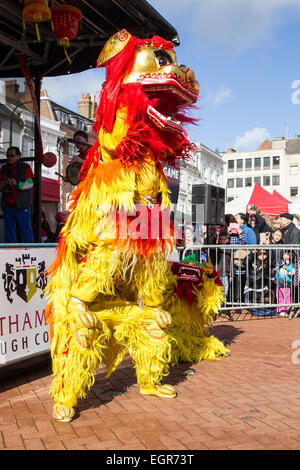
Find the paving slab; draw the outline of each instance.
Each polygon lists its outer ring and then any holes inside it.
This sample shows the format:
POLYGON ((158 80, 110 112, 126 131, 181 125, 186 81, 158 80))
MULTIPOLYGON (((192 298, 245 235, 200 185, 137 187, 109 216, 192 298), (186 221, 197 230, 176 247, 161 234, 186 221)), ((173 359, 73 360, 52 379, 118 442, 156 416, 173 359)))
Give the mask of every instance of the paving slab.
POLYGON ((173 450, 300 450, 300 318, 268 318, 256 320, 228 321, 221 317, 214 323, 211 333, 226 343, 231 353, 226 357, 216 361, 204 361, 198 364, 182 364, 171 369, 168 377, 163 381, 176 386, 178 394, 174 400, 140 395, 131 359, 128 355, 110 379, 105 379, 105 369, 100 369, 96 376, 94 385, 84 400, 79 400, 76 419, 69 423, 59 423, 51 417, 53 403, 49 393, 51 381, 51 367, 49 363, 2 378, 0 384, 0 450, 9 450, 173 450))

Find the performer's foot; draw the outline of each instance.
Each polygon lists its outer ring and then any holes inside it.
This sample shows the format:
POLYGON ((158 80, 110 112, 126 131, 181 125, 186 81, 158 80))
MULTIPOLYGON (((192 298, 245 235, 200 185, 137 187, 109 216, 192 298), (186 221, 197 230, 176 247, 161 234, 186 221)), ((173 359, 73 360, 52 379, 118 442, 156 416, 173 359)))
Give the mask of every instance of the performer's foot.
POLYGON ((72 298, 72 299, 69 303, 69 308, 74 311, 75 309, 75 313, 78 320, 81 325, 86 328, 96 328, 97 326, 98 321, 97 317, 93 312, 89 311, 85 304, 77 299, 72 298))
POLYGON ((172 385, 166 384, 165 385, 161 385, 153 386, 150 385, 146 386, 140 386, 140 393, 146 395, 152 395, 165 398, 175 398, 177 394, 175 389, 172 385))
POLYGON ((73 418, 75 414, 75 410, 74 408, 60 403, 56 403, 53 408, 53 412, 52 416, 57 420, 61 422, 70 422, 73 418))
POLYGON ((172 323, 172 317, 170 313, 164 310, 160 307, 158 307, 154 309, 154 317, 158 325, 161 329, 165 329, 166 328, 172 323))

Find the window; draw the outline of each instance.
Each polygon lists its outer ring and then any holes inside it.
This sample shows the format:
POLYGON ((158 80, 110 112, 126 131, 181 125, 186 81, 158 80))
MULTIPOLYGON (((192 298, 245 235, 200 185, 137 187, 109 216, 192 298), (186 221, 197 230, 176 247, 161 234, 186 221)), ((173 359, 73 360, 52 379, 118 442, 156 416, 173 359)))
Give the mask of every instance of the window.
POLYGON ((293 197, 297 197, 298 195, 298 187, 290 187, 290 196, 293 197))
POLYGON ((236 181, 236 187, 239 188, 243 187, 243 179, 241 178, 237 178, 236 181))
POLYGON ((252 185, 252 177, 249 177, 245 178, 245 187, 251 187, 252 185))
POLYGON ((232 202, 230 201, 234 200, 234 197, 228 197, 227 200, 227 202, 232 202))
POLYGON ((69 163, 75 155, 78 154, 78 150, 76 146, 74 145, 76 144, 70 143, 69 144, 68 159, 69 163))
POLYGON ((270 157, 264 157, 263 160, 263 168, 266 169, 270 169, 270 157))
POLYGON ((228 188, 233 188, 234 186, 234 178, 229 178, 228 181, 228 185, 227 183, 228 188))
POLYGON ((262 158, 258 157, 254 159, 254 166, 255 170, 260 169, 261 169, 261 159, 262 158))
POLYGON ((278 175, 273 175, 273 183, 274 187, 276 185, 280 185, 280 176, 278 175))
POLYGON ((289 174, 292 175, 298 175, 298 165, 296 164, 292 164, 294 165, 290 165, 289 168, 289 174))
POLYGON ((252 168, 252 159, 250 158, 246 158, 245 163, 245 169, 247 170, 251 170, 252 168))
POLYGON ((270 186, 270 176, 264 176, 263 179, 263 186, 270 186))
POLYGON ((278 168, 279 168, 280 164, 280 157, 278 156, 273 156, 273 169, 278 168))
POLYGON ((228 160, 228 171, 234 171, 234 160, 228 160))
POLYGON ((58 111, 58 120, 62 122, 63 123, 67 124, 68 122, 68 115, 65 113, 61 111, 58 111))
POLYGON ((237 171, 239 171, 243 170, 243 160, 241 159, 237 159, 236 163, 236 167, 237 171))
POLYGON ((261 177, 254 177, 254 185, 256 183, 260 185, 261 185, 261 177))

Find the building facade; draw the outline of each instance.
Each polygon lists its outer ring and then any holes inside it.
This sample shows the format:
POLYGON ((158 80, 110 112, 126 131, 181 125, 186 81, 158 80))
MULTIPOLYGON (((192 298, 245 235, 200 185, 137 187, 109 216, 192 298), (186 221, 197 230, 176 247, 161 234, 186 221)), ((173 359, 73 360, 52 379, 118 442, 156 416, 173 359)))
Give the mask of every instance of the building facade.
POLYGON ((82 95, 78 103, 78 112, 76 113, 53 101, 49 98, 46 90, 42 90, 41 97, 41 116, 46 117, 59 125, 59 129, 61 133, 57 140, 57 148, 55 152, 58 156, 57 168, 53 168, 53 172, 58 173, 55 178, 59 178, 61 184, 61 188, 60 197, 61 195, 60 205, 61 211, 66 211, 68 198, 74 187, 69 183, 64 181, 63 178, 66 174, 66 170, 73 156, 78 153, 76 145, 68 140, 73 138, 74 133, 78 130, 86 132, 88 136, 90 145, 94 142, 95 136, 92 129, 96 114, 97 104, 94 95, 82 95))
MULTIPOLYGON (((53 152, 57 157, 57 163, 53 168, 48 168, 42 165, 42 176, 60 181, 60 196, 59 211, 66 211, 68 197, 74 187, 62 180, 66 173, 66 169, 72 158, 78 152, 74 143, 68 142, 77 130, 85 131, 89 137, 89 143, 93 143, 95 137, 92 130, 92 126, 96 115, 97 103, 94 95, 83 94, 78 102, 78 112, 72 111, 50 99, 46 90, 42 90, 40 101, 40 119, 42 134, 43 152, 53 152)), ((3 113, 0 123, 2 130, 2 136, 3 146, 0 145, 1 158, 5 158, 7 148, 11 145, 19 146, 24 157, 34 157, 34 115, 30 91, 25 83, 24 90, 20 92, 20 84, 15 80, 6 80, 3 95, 3 103, 0 109, 0 118, 3 113)))
POLYGON ((192 153, 192 158, 188 161, 184 161, 181 163, 179 191, 178 202, 176 208, 176 217, 184 217, 187 222, 191 221, 192 215, 192 189, 193 185, 202 184, 208 184, 219 187, 224 187, 224 160, 218 152, 214 151, 200 143, 195 143, 196 148, 192 153))
POLYGON ((226 187, 226 202, 229 202, 239 197, 244 192, 246 188, 252 187, 257 183, 271 193, 275 190, 290 201, 297 204, 300 203, 299 185, 300 157, 300 136, 295 136, 295 139, 286 139, 282 137, 275 138, 273 141, 267 140, 256 151, 240 152, 230 149, 226 152, 222 153, 224 160, 224 175, 226 187))

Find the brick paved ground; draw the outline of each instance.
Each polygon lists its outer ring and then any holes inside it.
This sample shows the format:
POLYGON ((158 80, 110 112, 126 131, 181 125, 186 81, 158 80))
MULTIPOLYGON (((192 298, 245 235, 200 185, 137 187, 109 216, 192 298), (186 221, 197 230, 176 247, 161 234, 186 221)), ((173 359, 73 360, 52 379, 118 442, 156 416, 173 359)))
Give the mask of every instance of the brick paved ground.
POLYGON ((251 321, 217 322, 212 332, 230 347, 230 356, 215 362, 206 361, 196 365, 184 364, 172 369, 167 381, 177 387, 178 395, 176 399, 170 400, 154 397, 141 396, 136 385, 134 370, 128 357, 108 382, 104 377, 106 371, 100 370, 96 377, 95 384, 88 394, 88 398, 79 402, 77 419, 69 423, 58 423, 51 417, 53 401, 48 394, 51 379, 50 368, 46 366, 28 373, 2 380, 0 384, 0 449, 52 450, 145 449, 157 450, 202 449, 262 450, 271 449, 300 450, 300 356, 292 345, 298 339, 300 349, 300 324, 298 319, 277 318, 251 321), (190 369, 196 372, 192 375, 183 374, 190 369))

